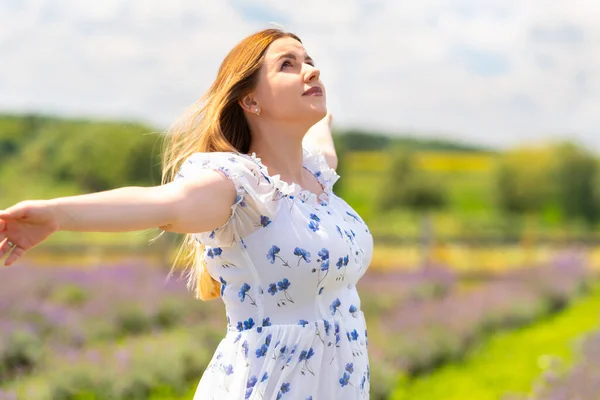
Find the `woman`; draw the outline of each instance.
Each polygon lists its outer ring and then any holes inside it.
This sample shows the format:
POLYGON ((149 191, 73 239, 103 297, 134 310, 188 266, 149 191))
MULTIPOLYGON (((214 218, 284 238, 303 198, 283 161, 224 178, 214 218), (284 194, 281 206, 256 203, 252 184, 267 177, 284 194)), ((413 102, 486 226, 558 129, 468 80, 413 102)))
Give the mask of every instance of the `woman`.
POLYGON ((187 234, 180 253, 192 257, 188 283, 203 300, 221 297, 226 306, 228 329, 199 383, 194 399, 369 399, 369 370, 366 326, 355 285, 370 264, 373 246, 372 236, 364 222, 347 203, 331 191, 338 177, 335 171, 337 161, 330 133, 331 118, 327 113, 325 95, 319 72, 297 36, 277 29, 266 29, 244 39, 224 59, 215 82, 202 100, 166 136, 162 185, 154 187, 127 187, 98 193, 53 199, 21 202, 1 212, 0 258, 10 252, 4 265, 11 265, 28 250, 57 230, 90 231, 130 231, 159 227, 165 231, 187 234))

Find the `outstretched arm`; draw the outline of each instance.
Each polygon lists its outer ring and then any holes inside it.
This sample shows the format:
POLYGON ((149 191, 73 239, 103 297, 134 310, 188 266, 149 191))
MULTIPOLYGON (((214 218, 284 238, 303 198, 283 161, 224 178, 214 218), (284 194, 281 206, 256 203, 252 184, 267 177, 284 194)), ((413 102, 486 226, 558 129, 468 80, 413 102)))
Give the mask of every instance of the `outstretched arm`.
POLYGON ((328 112, 326 116, 320 121, 311 127, 305 135, 303 141, 303 146, 310 148, 320 148, 324 154, 328 164, 331 168, 335 169, 337 168, 338 160, 333 139, 331 130, 332 122, 332 115, 328 112))
POLYGON ((117 232, 141 230, 157 227, 167 231, 182 233, 195 233, 209 231, 223 225, 229 217, 236 193, 232 182, 221 173, 211 170, 204 170, 189 178, 177 180, 164 185, 152 187, 124 187, 112 190, 88 194, 44 200, 26 200, 0 211, 0 259, 10 252, 10 256, 5 260, 5 265, 10 265, 27 251, 40 243, 53 233, 60 230, 99 232, 117 232))

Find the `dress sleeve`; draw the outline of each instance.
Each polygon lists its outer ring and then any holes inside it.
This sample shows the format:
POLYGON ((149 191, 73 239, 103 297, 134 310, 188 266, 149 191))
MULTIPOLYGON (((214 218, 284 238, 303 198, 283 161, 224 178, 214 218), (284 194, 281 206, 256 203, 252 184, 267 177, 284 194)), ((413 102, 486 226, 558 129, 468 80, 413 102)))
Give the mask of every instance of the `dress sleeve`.
POLYGON ((317 147, 304 145, 303 148, 305 163, 306 165, 313 173, 317 177, 327 193, 331 191, 334 185, 339 179, 340 177, 334 169, 330 167, 322 150, 317 147))
POLYGON ((262 172, 259 166, 251 160, 232 153, 220 152, 199 152, 193 154, 186 159, 179 170, 175 180, 189 178, 205 169, 210 169, 220 172, 232 182, 236 191, 236 196, 234 202, 231 206, 231 213, 227 221, 221 226, 211 231, 195 233, 192 235, 201 243, 213 247, 231 247, 241 239, 259 228, 268 226, 276 214, 279 203, 274 201, 275 189, 262 172))

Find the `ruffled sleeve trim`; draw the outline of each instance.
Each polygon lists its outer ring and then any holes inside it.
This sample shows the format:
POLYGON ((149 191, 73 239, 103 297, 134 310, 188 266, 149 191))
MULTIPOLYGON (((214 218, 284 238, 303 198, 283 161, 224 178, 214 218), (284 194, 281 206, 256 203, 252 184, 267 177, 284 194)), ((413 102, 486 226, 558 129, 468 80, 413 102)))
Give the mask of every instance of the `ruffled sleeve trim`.
POLYGON ((248 155, 261 169, 263 175, 275 189, 279 192, 281 196, 285 196, 315 205, 327 205, 331 196, 332 188, 335 183, 340 177, 327 163, 324 155, 320 149, 308 150, 303 147, 303 166, 311 172, 317 179, 323 188, 323 192, 318 196, 314 193, 306 189, 302 189, 302 187, 295 183, 288 183, 280 179, 280 174, 269 176, 267 167, 262 162, 261 158, 256 156, 254 152, 248 155))

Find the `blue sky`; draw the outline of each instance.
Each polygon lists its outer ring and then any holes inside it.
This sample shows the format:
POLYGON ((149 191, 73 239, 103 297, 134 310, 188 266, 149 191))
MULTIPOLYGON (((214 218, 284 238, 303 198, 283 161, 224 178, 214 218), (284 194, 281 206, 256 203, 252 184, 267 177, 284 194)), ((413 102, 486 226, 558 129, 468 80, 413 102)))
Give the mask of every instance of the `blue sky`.
POLYGON ((600 152, 600 4, 591 0, 446 0, 397 1, 365 0, 284 2, 272 0, 234 0, 212 1, 184 0, 108 0, 93 3, 70 0, 2 0, 0 10, 0 111, 38 111, 68 116, 86 116, 146 121, 161 129, 168 126, 209 87, 224 56, 242 38, 258 30, 278 24, 299 35, 321 69, 328 96, 328 104, 337 126, 450 138, 500 147, 514 146, 562 138, 577 140, 600 152))

